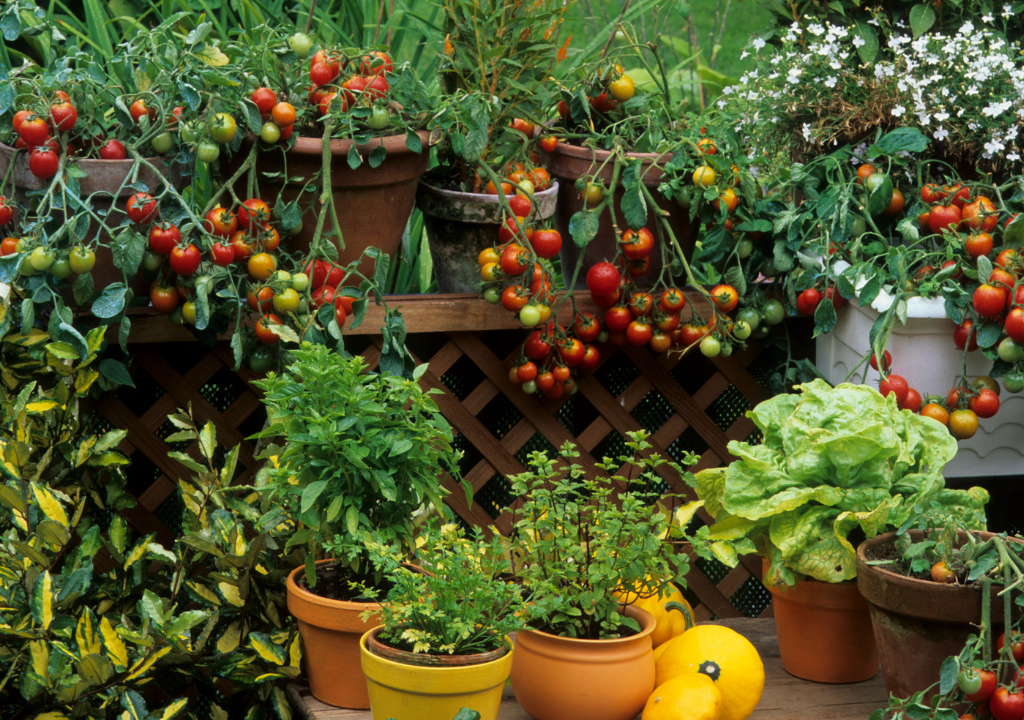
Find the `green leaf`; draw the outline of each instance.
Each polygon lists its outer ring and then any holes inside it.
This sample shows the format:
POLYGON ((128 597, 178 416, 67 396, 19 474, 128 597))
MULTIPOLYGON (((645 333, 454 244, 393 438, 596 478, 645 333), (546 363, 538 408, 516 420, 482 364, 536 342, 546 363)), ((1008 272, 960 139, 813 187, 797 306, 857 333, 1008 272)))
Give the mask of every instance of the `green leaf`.
POLYGON ((990 321, 985 321, 977 332, 976 339, 980 348, 990 348, 995 346, 999 341, 1002 336, 1002 327, 997 323, 990 321))
POLYGON ((876 216, 880 214, 885 210, 892 200, 893 196, 893 186, 891 178, 886 174, 882 183, 881 183, 870 192, 867 205, 868 210, 870 214, 876 216))
POLYGON ((259 110, 253 101, 249 99, 244 99, 239 102, 239 106, 242 112, 242 116, 251 132, 258 135, 262 131, 263 122, 259 110))
POLYGON ((596 213, 580 210, 573 214, 569 223, 569 231, 576 246, 580 248, 585 248, 596 235, 599 229, 599 219, 596 213))
MULTIPOLYGON (((914 38, 918 37, 929 30, 933 25, 936 19, 936 14, 929 3, 922 3, 911 8, 909 15, 910 24, 914 38)), ((942 695, 949 691, 940 691, 942 695)))
POLYGON ((129 690, 121 696, 121 705, 126 711, 130 720, 147 720, 148 712, 144 699, 135 690, 129 690))
POLYGON ((111 662, 103 655, 96 653, 91 653, 84 656, 76 665, 78 673, 81 677, 92 685, 101 685, 107 682, 114 674, 114 668, 111 662))
POLYGON ((418 154, 422 152, 422 142, 418 134, 410 129, 406 129, 406 136, 405 140, 406 146, 411 152, 418 154))
POLYGON ((53 620, 53 578, 47 570, 37 577, 33 587, 31 602, 31 610, 33 619, 44 630, 48 629, 53 620))
POLYGON ((318 498, 326 488, 329 483, 325 480, 320 480, 309 483, 302 492, 300 508, 300 512, 306 512, 313 507, 318 498))
POLYGON ((647 223, 647 203, 642 191, 643 186, 641 178, 642 164, 638 161, 624 170, 622 177, 624 190, 621 205, 624 218, 631 229, 638 230, 647 223))
POLYGON ((178 636, 186 633, 199 624, 207 620, 211 613, 209 611, 195 610, 190 610, 182 613, 172 621, 167 630, 168 636, 178 636))
POLYGON ((122 362, 109 358, 105 358, 98 364, 99 371, 106 379, 115 384, 135 388, 135 386, 130 374, 125 366, 122 362))
POLYGON ((356 170, 362 163, 362 156, 358 151, 355 143, 353 142, 347 155, 347 163, 352 170, 356 170))
POLYGON ((359 508, 355 505, 350 505, 346 512, 346 525, 349 535, 355 535, 359 526, 359 508))
POLYGON ((872 63, 877 55, 879 48, 879 44, 877 36, 872 28, 864 21, 859 20, 855 22, 856 32, 865 43, 857 49, 862 62, 868 64, 872 63))
POLYGON ((873 158, 880 154, 894 156, 901 152, 921 153, 927 149, 929 142, 928 138, 917 127, 900 127, 888 133, 869 149, 868 157, 873 158))
MULTIPOLYGON (((17 12, 5 12, 0 18, 0 30, 2 30, 4 39, 9 42, 13 42, 17 40, 21 32, 21 21, 17 12)), ((13 95, 13 86, 9 86, 12 93, 13 95)), ((0 112, 6 112, 9 107, 0 112)))
POLYGON ((126 288, 123 283, 119 282, 107 286, 93 303, 91 309, 92 313, 98 318, 107 319, 115 317, 125 309, 126 288))
POLYGON ((372 150, 369 156, 368 163, 371 168, 378 168, 384 161, 386 159, 387 153, 385 146, 381 143, 372 150))
POLYGON ((249 643, 262 659, 280 665, 287 665, 287 656, 285 648, 278 645, 266 634, 256 632, 252 632, 248 634, 249 643))
POLYGON ((944 695, 950 692, 956 683, 959 670, 959 664, 955 656, 945 658, 941 666, 940 673, 940 685, 939 694, 944 695))

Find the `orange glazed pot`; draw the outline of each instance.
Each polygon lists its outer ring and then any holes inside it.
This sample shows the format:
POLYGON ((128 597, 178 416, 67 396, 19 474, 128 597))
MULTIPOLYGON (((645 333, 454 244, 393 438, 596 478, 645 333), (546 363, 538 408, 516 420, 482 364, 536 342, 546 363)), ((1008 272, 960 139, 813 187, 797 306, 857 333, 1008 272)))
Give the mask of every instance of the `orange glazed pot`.
POLYGON ((512 689, 519 704, 534 720, 632 720, 640 713, 655 686, 655 666, 651 637, 656 621, 648 612, 629 605, 624 613, 640 622, 641 633, 630 637, 612 640, 590 640, 567 638, 533 630, 517 632, 511 674, 512 689))
POLYGON ((768 587, 772 594, 779 648, 783 667, 789 674, 808 680, 827 683, 850 683, 863 681, 875 676, 880 666, 867 602, 860 594, 856 581, 829 583, 812 580, 802 580, 794 587, 784 590, 768 587))
MULTIPOLYGON (((379 624, 379 619, 372 617, 365 623, 359 617, 369 608, 379 609, 379 604, 342 601, 317 596, 298 583, 305 573, 302 565, 290 573, 287 580, 287 593, 288 609, 298 620, 310 689, 315 698, 330 705, 354 709, 366 709, 370 707, 365 676, 361 668, 360 641, 362 635, 379 624)), ((331 559, 317 562, 318 568, 330 564, 331 559)))

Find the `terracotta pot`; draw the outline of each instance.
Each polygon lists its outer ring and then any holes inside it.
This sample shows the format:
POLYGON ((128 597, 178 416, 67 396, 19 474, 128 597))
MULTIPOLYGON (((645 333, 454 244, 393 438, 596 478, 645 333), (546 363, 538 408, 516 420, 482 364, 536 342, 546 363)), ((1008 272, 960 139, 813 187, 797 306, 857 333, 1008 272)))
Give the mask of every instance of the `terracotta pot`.
MULTIPOLYGON (((340 601, 318 596, 298 583, 304 578, 304 567, 300 566, 290 573, 287 580, 287 592, 288 608, 298 621, 311 693, 319 700, 330 705, 354 709, 366 709, 371 706, 360 659, 360 638, 380 622, 375 617, 366 622, 359 618, 367 608, 379 609, 379 604, 340 601)), ((328 565, 333 561, 325 560, 317 563, 318 568, 328 565)))
POLYGON ((365 633, 360 644, 362 667, 365 674, 373 720, 450 720, 464 707, 480 712, 481 720, 495 720, 501 700, 502 691, 513 664, 513 653, 510 645, 493 652, 466 656, 430 656, 445 660, 445 665, 421 665, 422 655, 396 650, 377 641, 375 636, 383 628, 379 627, 365 633), (377 652, 386 652, 390 657, 383 657, 377 652))
MULTIPOLYGON (((349 140, 331 140, 331 176, 333 200, 344 246, 339 253, 339 263, 345 265, 359 258, 367 247, 376 247, 394 258, 414 204, 418 179, 426 170, 429 160, 429 132, 418 131, 423 150, 417 155, 406 147, 404 134, 371 139, 368 143, 356 146, 364 162, 354 171, 346 160, 353 142, 349 140), (388 154, 381 165, 371 169, 368 160, 370 153, 382 143, 388 154)), ((289 202, 298 198, 303 185, 314 178, 322 168, 323 141, 321 137, 300 137, 286 154, 274 150, 260 153, 257 164, 260 197, 272 205, 279 201, 289 202), (278 180, 263 177, 262 173, 285 173, 290 180, 286 186, 278 180)), ((299 202, 310 207, 303 216, 302 229, 286 241, 291 251, 308 252, 315 232, 316 216, 311 205, 320 192, 319 186, 315 191, 305 193, 299 202)), ((372 275, 373 261, 366 260, 359 266, 362 273, 372 275)), ((244 157, 256 137, 251 135, 244 143, 240 155, 244 157)), ((325 222, 325 232, 331 228, 329 217, 325 222)))
MULTIPOLYGON (((981 588, 942 584, 901 575, 880 566, 867 564, 871 560, 888 557, 894 546, 896 533, 887 533, 861 543, 857 553, 859 591, 870 605, 870 612, 887 691, 901 697, 923 690, 939 680, 940 667, 945 658, 961 653, 969 635, 977 633, 975 625, 981 623, 981 588)), ((993 638, 1002 633, 1003 599, 998 597, 999 586, 991 590, 993 638)), ((916 542, 922 540, 923 532, 911 531, 911 538, 916 542)), ((977 533, 983 541, 993 537, 995 533, 977 533)), ((1019 617, 1019 608, 1015 608, 1015 617, 1019 617)))
MULTIPOLYGON (((566 285, 570 282, 580 251, 571 240, 568 230, 570 218, 584 206, 583 194, 575 188, 576 179, 595 177, 608 183, 612 178, 613 164, 601 165, 609 158, 610 152, 559 143, 553 153, 547 154, 549 173, 561 181, 556 218, 556 227, 566 240, 562 245, 561 264, 566 285)), ((598 233, 583 251, 584 259, 576 287, 585 287, 586 273, 595 263, 614 260, 617 250, 617 238, 608 212, 601 214, 598 233)), ((699 221, 689 219, 689 211, 681 208, 673 201, 652 190, 660 208, 668 212, 668 222, 687 259, 691 258, 696 240, 699 221)), ((656 188, 661 181, 663 173, 661 166, 671 158, 671 154, 645 153, 630 153, 628 157, 641 159, 643 183, 649 188, 656 188)), ((651 256, 651 266, 648 272, 636 280, 639 286, 648 286, 658 278, 661 270, 661 257, 658 222, 654 209, 648 208, 646 227, 655 237, 655 248, 651 256)), ((615 208, 619 231, 624 233, 628 228, 623 217, 621 204, 624 193, 621 187, 615 192, 615 208)))
MULTIPOLYGON (((503 218, 503 211, 498 196, 446 190, 420 182, 416 197, 417 205, 422 210, 439 293, 476 293, 481 282, 480 269, 477 260, 479 253, 497 242, 497 234, 503 218)), ((535 193, 533 203, 537 217, 543 220, 554 216, 559 195, 559 185, 556 181, 549 188, 535 193)), ((571 239, 563 232, 563 248, 571 239)))
POLYGON ((877 674, 879 663, 867 603, 858 591, 856 581, 829 583, 809 579, 801 581, 794 587, 784 590, 771 587, 780 655, 783 667, 788 673, 803 679, 828 683, 852 683, 866 680, 877 674))
POLYGON ((651 637, 655 624, 654 618, 647 612, 631 606, 626 609, 625 614, 638 620, 643 631, 631 637, 612 640, 586 640, 565 638, 534 630, 517 632, 511 679, 515 697, 525 712, 536 720, 631 720, 639 714, 654 689, 655 667, 651 637))
MULTIPOLYGON (((88 175, 78 180, 83 197, 99 193, 90 199, 91 205, 97 211, 110 212, 114 193, 119 191, 115 210, 123 215, 127 199, 135 190, 120 188, 135 165, 135 160, 81 159, 73 164, 88 175)), ((40 179, 31 173, 28 166, 28 152, 21 152, 15 157, 16 149, 0 143, 0 177, 5 176, 12 160, 14 160, 13 181, 17 190, 16 196, 21 203, 27 200, 26 191, 47 188, 51 181, 40 179)), ((162 183, 160 177, 166 178, 178 191, 185 187, 190 179, 182 174, 183 166, 178 163, 171 163, 169 168, 163 157, 146 158, 154 169, 144 166, 139 169, 137 180, 144 183, 154 195, 162 183)), ((96 251, 96 264, 92 271, 94 287, 99 290, 115 282, 123 281, 123 275, 113 264, 113 258, 109 245, 114 241, 104 234, 96 251)), ((137 295, 147 295, 150 279, 144 278, 141 270, 134 278, 129 278, 129 285, 137 295)), ((94 222, 85 240, 90 241, 96 237, 97 227, 94 222)))

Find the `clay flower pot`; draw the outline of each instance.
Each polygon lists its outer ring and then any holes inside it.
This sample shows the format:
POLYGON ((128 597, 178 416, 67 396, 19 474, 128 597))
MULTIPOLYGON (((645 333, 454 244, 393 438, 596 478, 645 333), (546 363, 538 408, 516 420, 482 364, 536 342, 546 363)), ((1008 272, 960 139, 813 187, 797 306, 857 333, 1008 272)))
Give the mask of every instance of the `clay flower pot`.
MULTIPOLYGON (((122 185, 136 164, 134 160, 79 159, 72 163, 87 175, 78 180, 83 200, 97 193, 88 201, 94 210, 109 213, 115 202, 117 211, 124 214, 127 198, 136 191, 130 188, 122 189, 122 185), (116 198, 112 197, 120 190, 116 198)), ((28 162, 28 152, 22 151, 15 158, 16 149, 0 143, 0 177, 4 177, 14 160, 13 179, 18 200, 23 202, 27 199, 26 192, 48 187, 52 179, 40 179, 30 172, 28 162)), ((153 168, 141 166, 136 180, 145 184, 151 193, 156 194, 164 177, 179 191, 187 185, 189 178, 182 173, 183 167, 180 163, 167 163, 163 157, 146 158, 153 168)), ((92 271, 94 285, 97 290, 124 279, 121 271, 113 265, 113 257, 109 246, 113 239, 104 235, 96 249, 96 265, 92 271)), ((129 278, 129 285, 137 294, 148 295, 148 283, 139 272, 135 278, 129 278)), ((85 240, 90 243, 96 235, 97 225, 93 223, 85 240)))
POLYGON ((653 615, 629 605, 624 613, 640 622, 641 632, 630 637, 611 640, 590 640, 566 638, 534 630, 517 632, 511 679, 515 697, 523 709, 535 720, 631 720, 639 714, 654 689, 655 666, 651 636, 655 625, 653 615))
MULTIPOLYGON (((969 635, 977 633, 975 625, 981 623, 981 587, 942 584, 931 581, 903 576, 882 566, 867 564, 872 560, 891 557, 896 537, 896 533, 886 533, 866 541, 857 549, 858 589, 870 605, 870 614, 881 661, 887 691, 901 697, 923 690, 938 681, 942 663, 947 657, 961 653, 969 635)), ((1002 598, 998 597, 1000 586, 991 588, 993 638, 1002 632, 1002 598)), ((922 540, 923 532, 909 531, 914 542, 922 540)), ((982 541, 993 537, 994 533, 977 533, 982 541)))
MULTIPOLYGON (((447 190, 420 182, 416 198, 417 206, 422 210, 439 293, 476 293, 481 281, 477 259, 480 252, 498 243, 498 232, 504 215, 498 196, 447 190)), ((549 188, 535 193, 532 200, 537 218, 546 219, 554 216, 559 195, 559 185, 556 181, 549 188)), ((563 248, 572 241, 563 230, 563 248)))
MULTIPOLYGON (((360 659, 360 638, 377 624, 376 618, 364 623, 360 617, 367 608, 379 609, 379 604, 341 601, 319 596, 299 584, 304 576, 304 567, 300 566, 289 574, 286 585, 288 609, 297 619, 302 639, 303 651, 311 693, 319 700, 330 705, 354 709, 366 709, 370 707, 370 701, 360 659)), ((330 565, 331 559, 317 562, 318 568, 330 565)))
POLYGON ((790 589, 768 588, 773 596, 773 606, 781 660, 785 670, 796 677, 824 683, 853 683, 869 679, 877 673, 879 664, 867 603, 858 591, 856 581, 827 583, 805 578, 790 589))
MULTIPOLYGON (((365 144, 356 146, 364 162, 354 171, 346 161, 353 141, 340 139, 330 141, 332 191, 336 215, 343 236, 344 248, 340 250, 338 263, 345 265, 359 258, 367 247, 377 247, 393 258, 399 247, 406 224, 414 205, 418 179, 426 170, 429 160, 429 133, 418 131, 423 150, 417 154, 407 148, 404 134, 372 139, 365 144), (382 144, 388 152, 381 165, 371 169, 368 160, 370 153, 382 144)), ((283 154, 279 149, 259 153, 257 164, 260 197, 272 206, 279 201, 288 202, 298 198, 305 183, 316 177, 322 166, 322 137, 299 137, 292 148, 283 154), (281 180, 263 177, 262 173, 286 173, 290 182, 282 187, 281 180)), ((291 251, 308 252, 315 232, 316 214, 312 208, 318 206, 319 186, 312 192, 307 192, 300 201, 310 208, 304 213, 301 231, 287 240, 291 251)), ((372 261, 366 261, 359 267, 363 274, 372 273, 372 261)), ((242 156, 247 153, 256 136, 251 136, 243 143, 242 156)), ((325 231, 332 229, 329 217, 325 222, 325 231)))
MULTIPOLYGON (((612 162, 601 167, 611 154, 607 151, 581 147, 559 142, 554 151, 547 155, 549 173, 561 181, 555 222, 564 239, 561 252, 561 264, 566 285, 570 282, 580 251, 572 241, 568 231, 570 218, 584 207, 584 196, 575 186, 577 179, 594 177, 607 183, 611 181, 613 172, 612 162)), ((671 160, 671 154, 647 153, 628 153, 629 158, 641 158, 643 184, 652 190, 660 208, 668 212, 668 221, 687 259, 691 258, 697 236, 698 221, 690 221, 689 212, 655 190, 661 181, 663 173, 660 166, 671 160)), ((576 286, 583 287, 587 271, 597 262, 612 261, 617 251, 615 230, 612 226, 610 213, 605 212, 601 214, 598 233, 583 250, 584 260, 576 286)), ((656 243, 648 272, 636 280, 640 286, 652 284, 659 276, 661 269, 661 256, 655 208, 648 208, 646 228, 653 234, 656 243)), ((628 229, 623 216, 621 204, 624 192, 620 186, 615 193, 615 209, 620 233, 628 229)))
POLYGON ((381 643, 375 637, 383 627, 377 627, 363 635, 359 646, 373 720, 451 720, 463 706, 479 712, 482 720, 495 720, 501 700, 502 690, 511 670, 513 659, 511 643, 493 652, 466 656, 450 655, 430 656, 402 651, 381 643))

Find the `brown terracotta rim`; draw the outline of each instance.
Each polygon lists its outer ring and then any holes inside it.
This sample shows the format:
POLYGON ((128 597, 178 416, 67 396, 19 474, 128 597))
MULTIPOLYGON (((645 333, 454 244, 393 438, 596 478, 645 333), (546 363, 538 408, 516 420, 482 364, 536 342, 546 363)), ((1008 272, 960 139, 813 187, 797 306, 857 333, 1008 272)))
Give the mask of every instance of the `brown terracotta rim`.
MULTIPOLYGON (((371 138, 368 142, 355 145, 361 154, 367 154, 382 144, 388 152, 397 154, 403 153, 422 155, 428 152, 430 147, 430 134, 425 129, 415 132, 420 138, 422 146, 420 153, 416 154, 409 150, 405 142, 406 134, 390 135, 371 138)), ((286 152, 298 155, 321 155, 323 146, 323 137, 297 137, 295 144, 286 152)), ((329 148, 334 156, 347 154, 354 142, 350 139, 331 139, 329 148)), ((251 133, 247 137, 246 142, 250 145, 256 141, 256 135, 251 133)))
POLYGON ((377 639, 377 635, 384 630, 382 625, 370 631, 366 641, 367 649, 375 655, 391 661, 407 665, 430 667, 457 667, 482 664, 495 661, 508 653, 509 648, 504 644, 499 648, 489 652, 464 655, 435 655, 423 653, 413 653, 390 646, 377 639))
MULTIPOLYGON (((612 151, 586 147, 559 142, 552 154, 562 154, 574 158, 585 160, 604 160, 612 151)), ((658 164, 667 163, 672 157, 672 152, 652 153, 627 152, 626 156, 632 158, 638 158, 647 162, 658 164)))
POLYGON ((539 636, 556 639, 560 642, 584 646, 600 643, 606 646, 612 646, 630 643, 653 633, 655 623, 653 615, 642 609, 632 605, 625 607, 623 613, 636 619, 641 624, 641 630, 637 634, 619 638, 599 640, 566 637, 535 629, 529 629, 525 631, 539 636))

